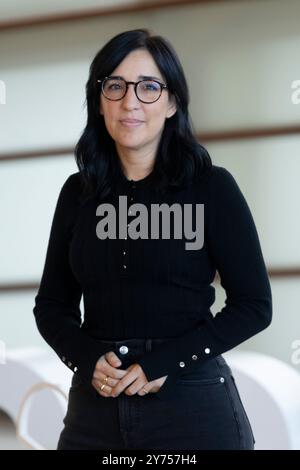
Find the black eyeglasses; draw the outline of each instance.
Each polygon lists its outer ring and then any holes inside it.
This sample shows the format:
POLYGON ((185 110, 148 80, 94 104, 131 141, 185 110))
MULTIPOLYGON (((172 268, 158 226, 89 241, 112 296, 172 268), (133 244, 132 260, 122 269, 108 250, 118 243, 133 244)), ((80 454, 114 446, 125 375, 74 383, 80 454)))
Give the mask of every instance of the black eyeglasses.
POLYGON ((152 103, 158 100, 162 93, 163 89, 168 89, 167 85, 162 83, 157 80, 151 80, 147 79, 141 80, 137 82, 130 81, 126 81, 122 78, 116 78, 106 77, 102 80, 97 80, 101 86, 101 92, 107 99, 115 101, 120 100, 126 95, 128 88, 128 84, 133 84, 136 96, 141 102, 146 103, 152 103))

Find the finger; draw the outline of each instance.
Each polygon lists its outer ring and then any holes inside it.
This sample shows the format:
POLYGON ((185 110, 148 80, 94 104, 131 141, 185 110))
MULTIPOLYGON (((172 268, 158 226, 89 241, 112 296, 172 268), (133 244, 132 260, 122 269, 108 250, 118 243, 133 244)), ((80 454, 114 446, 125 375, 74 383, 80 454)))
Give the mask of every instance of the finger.
POLYGON ((121 366, 122 362, 117 355, 112 351, 110 351, 104 355, 106 359, 109 363, 111 365, 114 367, 118 367, 121 366))
POLYGON ((151 387, 149 387, 150 383, 148 381, 147 383, 143 383, 145 384, 140 388, 139 389, 137 393, 139 394, 137 395, 143 396, 149 394, 147 393, 151 393, 150 391, 151 387))
POLYGON ((105 385, 104 383, 97 380, 93 380, 92 382, 93 386, 98 393, 99 394, 105 397, 109 397, 111 396, 112 388, 106 383, 105 385))
POLYGON ((120 393, 135 381, 139 376, 139 372, 137 369, 133 369, 128 372, 128 370, 126 376, 120 379, 118 383, 113 389, 111 393, 112 397, 117 397, 120 393))
POLYGON ((144 382, 146 381, 139 379, 141 380, 136 380, 130 387, 125 390, 125 394, 132 395, 137 393, 138 395, 143 396, 153 391, 153 387, 152 382, 144 382))
POLYGON ((100 386, 103 384, 105 384, 111 387, 115 387, 118 383, 120 379, 115 379, 105 375, 101 374, 99 374, 99 377, 93 377, 97 384, 100 386))
POLYGON ((104 380, 105 377, 109 377, 117 381, 121 379, 127 374, 126 370, 119 370, 112 367, 108 365, 103 364, 101 368, 96 368, 93 374, 93 378, 94 378, 98 380, 104 380))
POLYGON ((101 374, 117 379, 119 379, 125 376, 127 372, 125 371, 127 370, 117 369, 109 364, 107 361, 106 357, 102 356, 101 360, 98 361, 95 368, 94 375, 97 379, 101 379, 101 374))

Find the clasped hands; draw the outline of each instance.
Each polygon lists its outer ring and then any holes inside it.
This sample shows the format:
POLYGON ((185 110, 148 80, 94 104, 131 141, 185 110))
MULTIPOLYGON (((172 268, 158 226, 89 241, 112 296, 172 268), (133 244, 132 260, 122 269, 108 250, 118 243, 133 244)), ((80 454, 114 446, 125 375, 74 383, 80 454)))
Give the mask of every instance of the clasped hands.
POLYGON ((124 389, 126 395, 132 395, 137 394, 141 396, 145 395, 147 392, 152 393, 156 393, 161 387, 166 380, 167 376, 162 377, 150 382, 148 382, 147 378, 143 371, 141 366, 137 363, 131 365, 125 370, 118 369, 121 365, 121 361, 113 351, 110 351, 100 357, 96 364, 93 375, 92 384, 93 386, 99 394, 105 397, 117 397, 124 389), (146 390, 146 393, 143 389, 143 386, 146 390), (105 387, 101 386, 105 383, 105 387))

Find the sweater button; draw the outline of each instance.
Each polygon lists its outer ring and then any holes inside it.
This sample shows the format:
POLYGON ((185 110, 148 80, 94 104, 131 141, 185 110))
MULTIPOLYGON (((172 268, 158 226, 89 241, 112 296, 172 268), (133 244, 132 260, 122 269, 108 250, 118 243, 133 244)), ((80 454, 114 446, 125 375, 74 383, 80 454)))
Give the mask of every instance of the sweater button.
POLYGON ((204 354, 209 354, 210 352, 210 348, 205 348, 204 352, 206 353, 204 354))
POLYGON ((125 265, 123 265, 124 269, 126 269, 128 267, 125 265))
POLYGON ((192 358, 193 360, 197 360, 198 356, 197 358, 197 355, 193 355, 192 358))

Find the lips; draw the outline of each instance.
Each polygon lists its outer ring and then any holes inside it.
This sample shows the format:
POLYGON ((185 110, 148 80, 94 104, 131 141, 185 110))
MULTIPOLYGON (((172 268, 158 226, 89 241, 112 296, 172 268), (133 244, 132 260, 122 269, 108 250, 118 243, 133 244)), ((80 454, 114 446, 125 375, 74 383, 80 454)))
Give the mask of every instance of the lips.
POLYGON ((121 120, 120 122, 122 125, 123 126, 127 128, 135 128, 141 126, 141 125, 143 122, 143 121, 131 119, 127 119, 129 120, 121 120))
POLYGON ((121 120, 121 122, 129 123, 133 123, 133 124, 135 123, 139 123, 143 122, 143 121, 135 119, 123 119, 125 120, 121 120))

